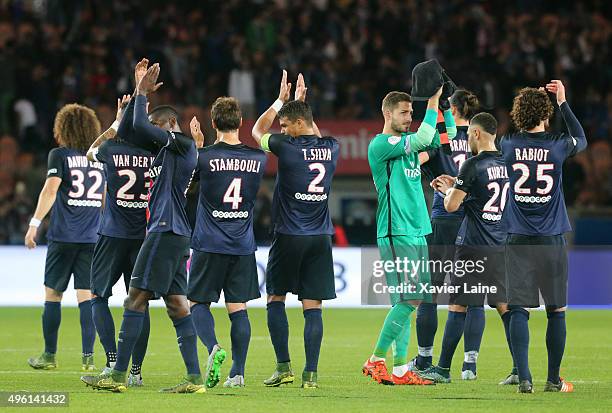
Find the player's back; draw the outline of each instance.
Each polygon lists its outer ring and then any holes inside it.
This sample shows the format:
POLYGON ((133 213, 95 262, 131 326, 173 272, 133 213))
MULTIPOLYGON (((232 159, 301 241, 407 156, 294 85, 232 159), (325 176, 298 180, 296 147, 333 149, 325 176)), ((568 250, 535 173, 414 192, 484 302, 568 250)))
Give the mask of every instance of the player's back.
POLYGON ((48 168, 47 177, 58 177, 62 180, 51 212, 50 225, 47 235, 49 240, 62 242, 85 243, 95 243, 97 239, 97 232, 101 216, 100 211, 102 204, 102 193, 104 185, 103 168, 102 164, 98 162, 90 162, 86 157, 84 152, 64 147, 59 147, 50 151, 48 159, 48 168))
POLYGON ((332 235, 334 232, 328 208, 328 200, 339 154, 339 145, 336 139, 329 137, 320 138, 314 135, 302 136, 294 138, 280 134, 270 135, 268 142, 269 149, 278 156, 278 169, 274 194, 272 214, 275 232, 292 235, 332 235))
POLYGON ((99 233, 106 236, 129 239, 144 239, 146 226, 146 212, 148 204, 148 192, 151 182, 149 178, 149 171, 155 158, 151 152, 119 139, 113 139, 105 142, 99 147, 95 155, 96 159, 104 164, 107 186, 105 203, 99 233))
POLYGON ((196 169, 196 179, 200 179, 200 188, 196 222, 192 240, 192 248, 202 251, 221 254, 246 255, 253 253, 256 249, 253 228, 253 212, 256 198, 265 168, 267 157, 262 150, 252 148, 242 144, 234 145, 220 142, 199 150, 198 165, 196 169))
MULTIPOLYGON (((441 147, 426 151, 430 159, 420 167, 427 181, 431 181, 437 177, 444 174, 455 177, 463 164, 471 155, 467 141, 467 126, 458 126, 455 138, 449 141, 448 148, 441 147)), ((432 218, 442 218, 453 217, 460 218, 464 216, 463 205, 456 211, 452 213, 447 212, 444 206, 444 199, 441 193, 434 191, 431 213, 432 218)))
POLYGON ((168 143, 160 149, 149 172, 152 183, 149 202, 150 215, 147 228, 148 232, 166 232, 170 231, 178 235, 189 237, 191 233, 191 228, 186 211, 186 193, 190 185, 197 162, 198 153, 193 139, 179 132, 168 131, 168 143))
POLYGON ((546 132, 532 133, 523 132, 505 136, 501 142, 502 153, 506 163, 510 182, 509 197, 504 219, 508 229, 508 233, 527 235, 559 235, 571 230, 564 200, 562 185, 562 168, 564 160, 575 153, 576 147, 572 137, 564 133, 556 134, 546 132))
POLYGON ((462 166, 456 181, 455 187, 469 194, 464 201, 465 216, 457 236, 457 245, 498 246, 505 243, 507 233, 502 221, 502 214, 507 203, 507 195, 509 185, 505 162, 499 151, 484 151, 467 160, 462 166))

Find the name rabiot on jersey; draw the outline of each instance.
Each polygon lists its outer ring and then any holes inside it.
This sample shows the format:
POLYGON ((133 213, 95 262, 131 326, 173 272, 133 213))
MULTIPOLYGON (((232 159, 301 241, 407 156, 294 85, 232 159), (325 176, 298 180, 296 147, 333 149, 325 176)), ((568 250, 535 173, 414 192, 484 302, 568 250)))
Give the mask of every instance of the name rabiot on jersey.
POLYGON ((510 181, 509 198, 505 216, 508 232, 512 234, 533 235, 559 235, 571 230, 563 195, 562 182, 562 166, 567 157, 572 156, 576 149, 575 143, 568 134, 552 134, 547 132, 533 133, 524 132, 506 136, 501 141, 502 152, 506 163, 510 181))
POLYGON ((263 151, 242 144, 234 145, 220 142, 199 150, 199 156, 194 179, 199 180, 200 184, 197 217, 191 244, 193 249, 207 252, 232 255, 248 255, 256 250, 253 228, 253 211, 257 195, 266 165, 267 157, 263 151))
POLYGON ((98 237, 97 232, 100 222, 104 183, 103 168, 101 162, 90 162, 83 152, 65 147, 60 147, 51 150, 48 156, 48 166, 47 177, 58 177, 62 179, 51 213, 50 223, 47 238, 52 241, 79 243, 95 243, 98 237))

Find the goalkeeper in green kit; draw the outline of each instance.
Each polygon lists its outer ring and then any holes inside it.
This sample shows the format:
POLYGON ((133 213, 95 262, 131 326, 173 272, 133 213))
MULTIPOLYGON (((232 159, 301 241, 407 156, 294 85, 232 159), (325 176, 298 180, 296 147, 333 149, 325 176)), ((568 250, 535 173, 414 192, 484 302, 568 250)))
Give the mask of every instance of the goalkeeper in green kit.
MULTIPOLYGON (((408 370, 407 354, 410 335, 411 315, 420 301, 427 300, 429 295, 420 292, 420 286, 431 282, 427 266, 428 254, 425 236, 432 232, 421 182, 421 172, 417 152, 440 147, 440 136, 436 129, 439 103, 444 88, 440 87, 428 100, 424 119, 416 133, 407 133, 412 120, 412 97, 405 92, 389 92, 382 102, 382 110, 385 121, 382 133, 375 136, 369 144, 368 159, 378 195, 377 224, 377 242, 382 261, 410 260, 421 265, 417 271, 394 270, 385 274, 389 294, 393 306, 385 320, 373 353, 363 366, 363 373, 381 384, 410 385, 425 385, 434 383, 420 378, 408 370), (385 363, 386 354, 393 344, 394 360, 393 375, 388 373, 385 363), (408 287, 395 292, 393 287, 408 287)), ((456 135, 456 126, 450 110, 444 110, 444 122, 450 140, 456 135)))

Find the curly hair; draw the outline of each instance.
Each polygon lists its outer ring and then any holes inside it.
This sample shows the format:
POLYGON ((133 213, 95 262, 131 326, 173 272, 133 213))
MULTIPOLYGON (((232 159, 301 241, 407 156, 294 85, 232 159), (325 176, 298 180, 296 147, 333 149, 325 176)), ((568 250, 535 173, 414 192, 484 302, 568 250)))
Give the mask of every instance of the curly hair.
POLYGON ((547 120, 552 116, 554 110, 551 102, 545 91, 534 88, 522 88, 513 101, 513 106, 510 115, 516 127, 522 131, 531 130, 540 124, 540 122, 547 120))
POLYGON ((82 151, 86 151, 101 132, 101 125, 94 111, 86 106, 75 104, 67 104, 60 109, 55 118, 53 130, 54 137, 58 145, 82 151))

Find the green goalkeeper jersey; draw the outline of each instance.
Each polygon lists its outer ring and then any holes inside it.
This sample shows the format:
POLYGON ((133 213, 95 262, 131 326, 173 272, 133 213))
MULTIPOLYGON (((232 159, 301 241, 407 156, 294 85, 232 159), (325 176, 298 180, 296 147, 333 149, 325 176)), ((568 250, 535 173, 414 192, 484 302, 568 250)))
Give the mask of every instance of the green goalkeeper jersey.
MULTIPOLYGON (((418 153, 422 151, 432 149, 440 146, 440 138, 436 129, 437 111, 428 109, 423 120, 416 133, 404 133, 399 136, 384 134, 378 134, 371 141, 368 148, 368 159, 378 196, 377 221, 377 238, 400 235, 409 236, 424 236, 431 233, 431 226, 421 182, 421 171, 418 153)), ((444 112, 444 117, 449 139, 453 139, 456 134, 456 129, 454 120, 449 110, 444 112)))

